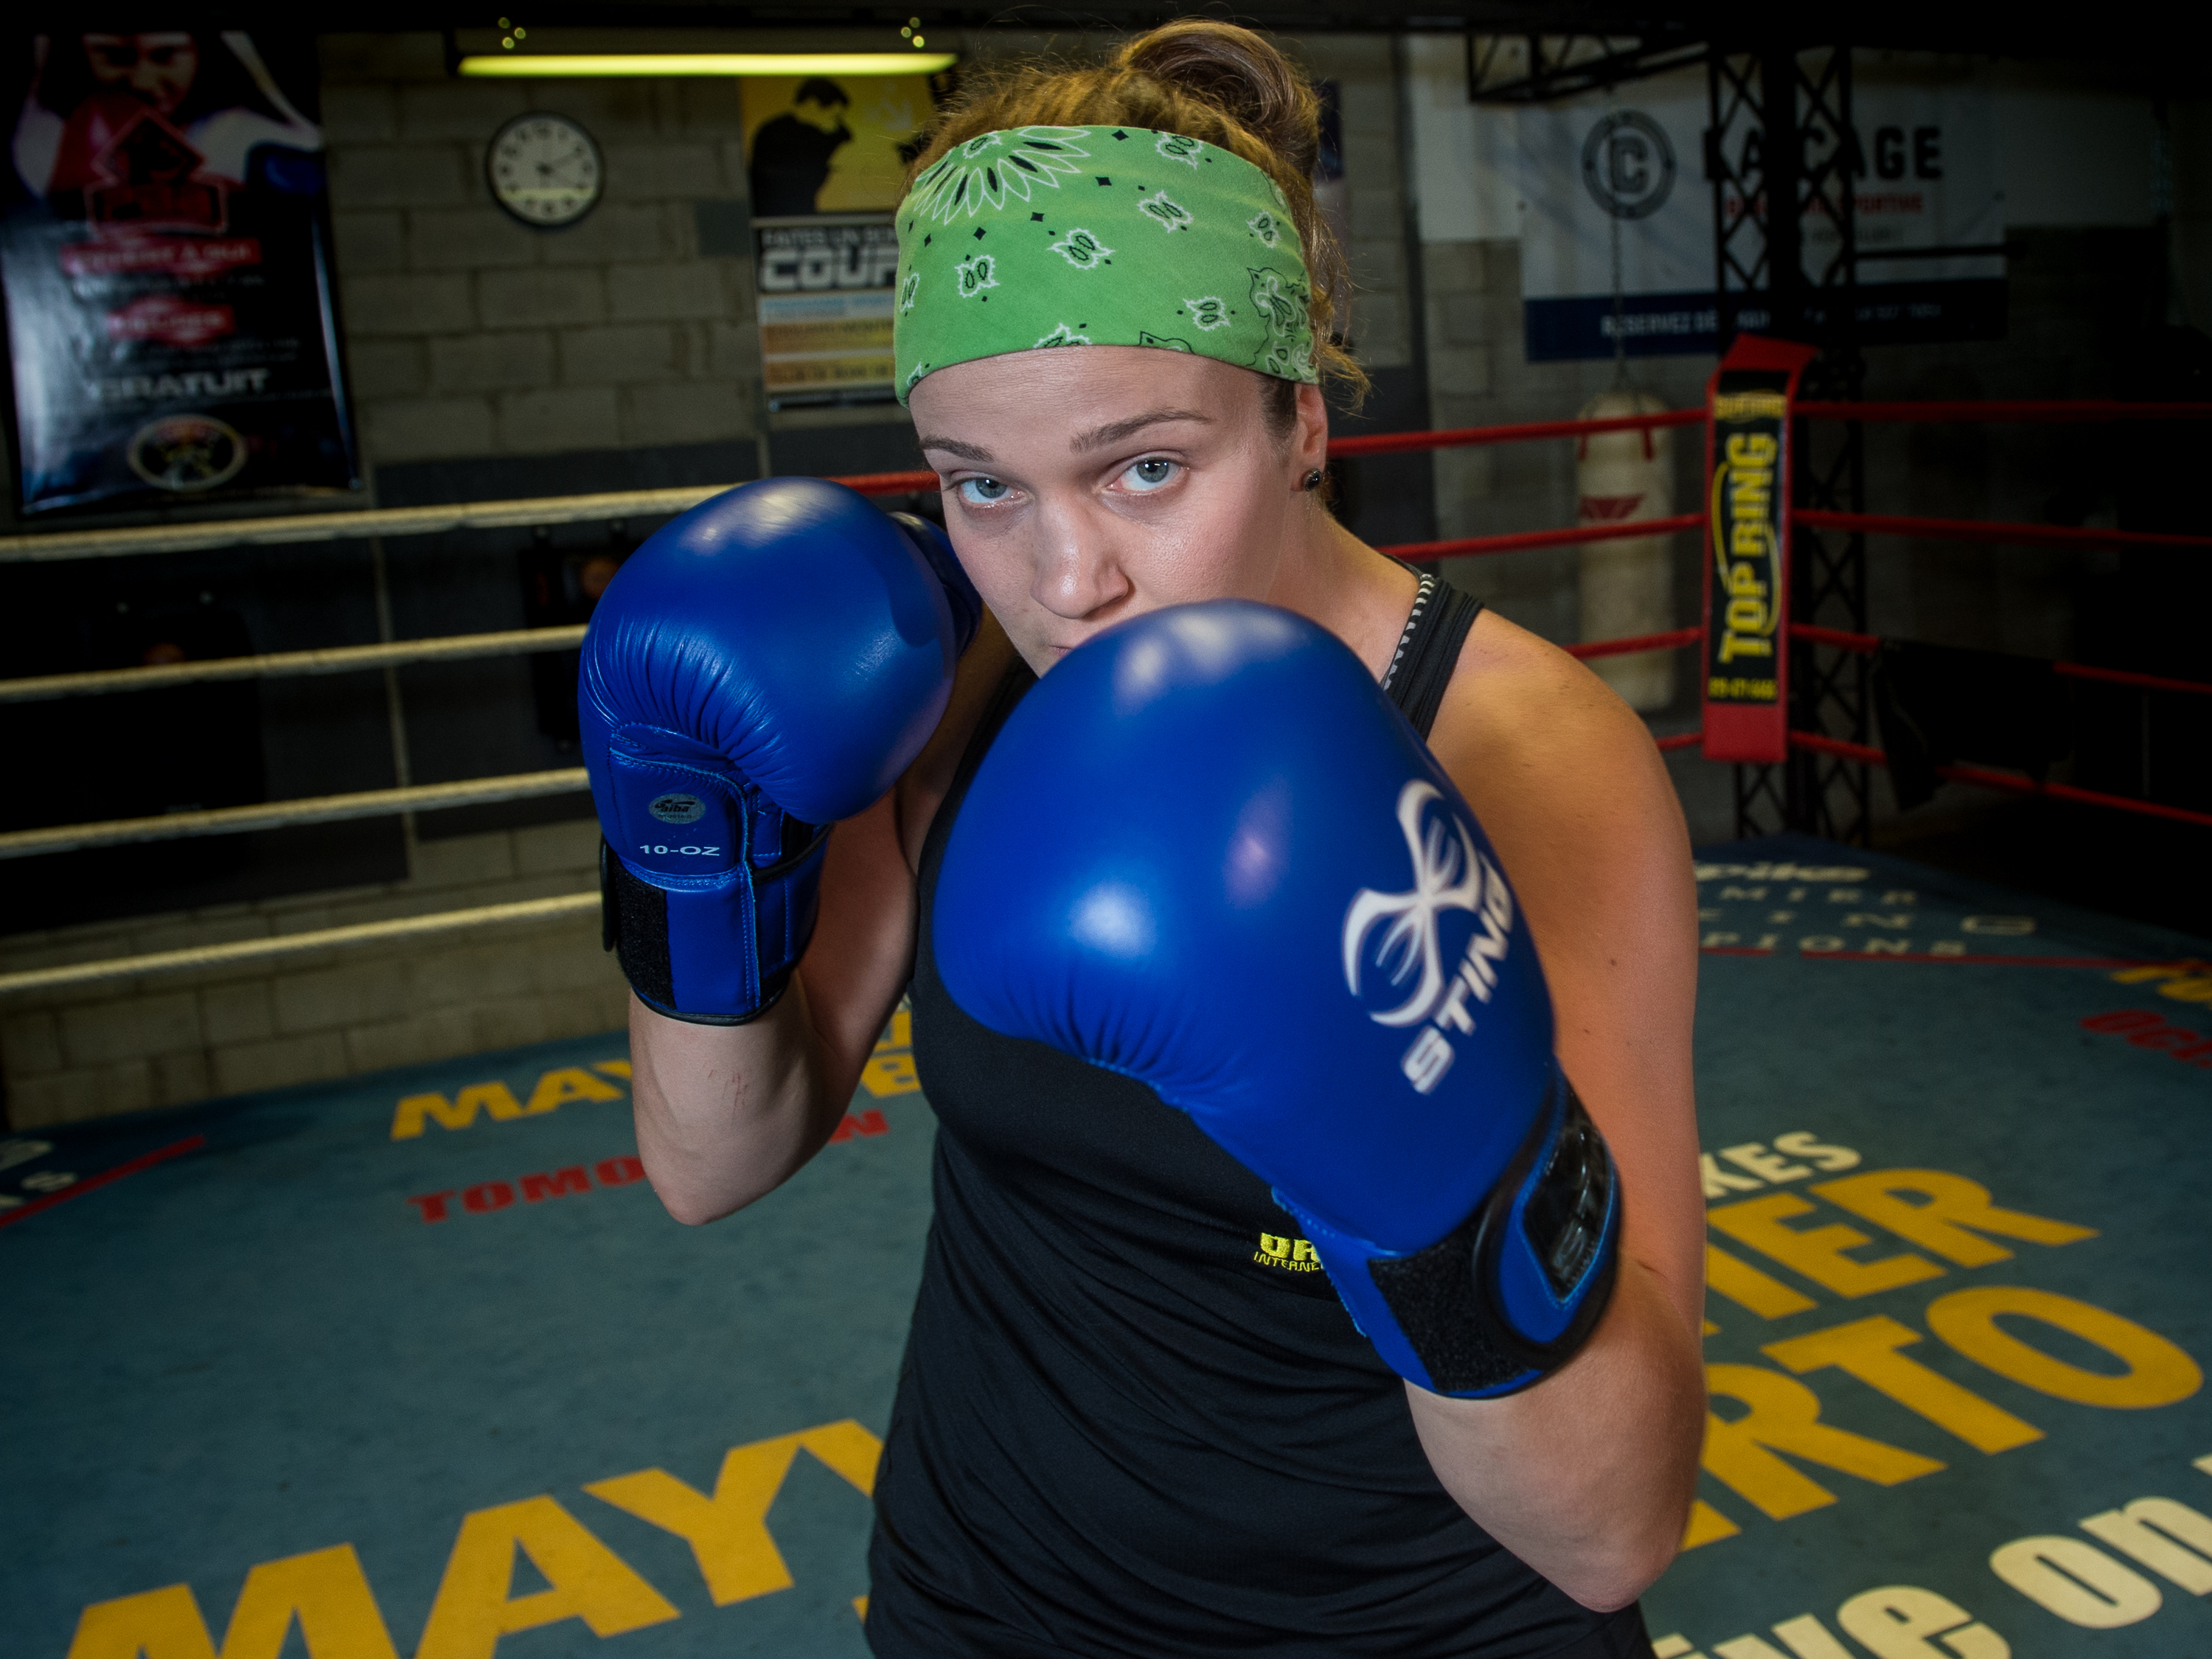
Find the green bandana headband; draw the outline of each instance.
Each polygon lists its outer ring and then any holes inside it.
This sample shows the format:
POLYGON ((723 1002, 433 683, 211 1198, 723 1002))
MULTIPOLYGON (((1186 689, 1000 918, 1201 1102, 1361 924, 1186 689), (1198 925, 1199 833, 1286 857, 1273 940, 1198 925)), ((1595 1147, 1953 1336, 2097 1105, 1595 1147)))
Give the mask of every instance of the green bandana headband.
POLYGON ((953 148, 918 177, 896 212, 899 264, 893 346, 900 401, 925 374, 955 363, 1021 350, 1095 344, 1142 346, 1196 353, 1289 380, 1317 383, 1308 307, 1310 286, 1297 234, 1281 193, 1263 172, 1232 153, 1188 137, 1144 129, 1032 126, 985 134, 953 148))

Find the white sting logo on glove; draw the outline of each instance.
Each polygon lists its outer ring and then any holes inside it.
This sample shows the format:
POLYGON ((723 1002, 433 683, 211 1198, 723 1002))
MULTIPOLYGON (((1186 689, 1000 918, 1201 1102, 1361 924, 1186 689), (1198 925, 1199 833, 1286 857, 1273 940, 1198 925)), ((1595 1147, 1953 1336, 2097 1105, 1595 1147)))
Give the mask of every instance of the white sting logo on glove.
POLYGON ((1496 964, 1506 955, 1512 916, 1512 897, 1494 866, 1478 852, 1466 826, 1447 811, 1431 817, 1426 810, 1443 798, 1433 784, 1414 778, 1400 791, 1396 815, 1408 848, 1415 882, 1410 891, 1386 894, 1363 888, 1350 905, 1343 927, 1343 959, 1348 989, 1358 997, 1368 937, 1378 923, 1389 922, 1376 957, 1394 985, 1402 985, 1419 970, 1419 981, 1409 998, 1393 1010, 1370 1012, 1373 1021, 1388 1027, 1404 1027, 1434 1019, 1417 1036, 1401 1063, 1407 1078, 1421 1094, 1433 1091, 1455 1057, 1443 1027, 1471 1035, 1475 1024, 1465 1005, 1468 995, 1486 1003, 1496 983, 1496 964), (1458 964, 1447 975, 1440 937, 1443 915, 1450 909, 1469 912, 1481 920, 1458 964))

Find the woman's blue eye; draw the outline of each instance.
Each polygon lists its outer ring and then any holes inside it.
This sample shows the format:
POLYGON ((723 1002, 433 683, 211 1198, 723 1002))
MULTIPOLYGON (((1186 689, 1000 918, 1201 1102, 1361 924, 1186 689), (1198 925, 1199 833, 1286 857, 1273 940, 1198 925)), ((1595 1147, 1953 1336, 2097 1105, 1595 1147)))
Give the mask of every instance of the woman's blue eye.
POLYGON ((958 487, 964 499, 974 504, 986 504, 1002 500, 1009 492, 1009 487, 997 479, 981 477, 962 479, 958 487))
POLYGON ((1139 494, 1157 489, 1172 479, 1178 464, 1170 460, 1155 458, 1139 461, 1126 470, 1122 476, 1125 484, 1139 494))

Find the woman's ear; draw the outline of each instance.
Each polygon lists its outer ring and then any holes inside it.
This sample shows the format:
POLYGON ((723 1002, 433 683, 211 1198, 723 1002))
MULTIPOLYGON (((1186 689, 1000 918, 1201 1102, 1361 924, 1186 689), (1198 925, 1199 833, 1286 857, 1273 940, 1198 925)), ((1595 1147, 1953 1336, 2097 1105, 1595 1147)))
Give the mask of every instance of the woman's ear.
POLYGON ((1325 467, 1328 460, 1328 410, 1321 386, 1300 383, 1297 387, 1297 420, 1292 436, 1291 456, 1296 477, 1302 479, 1316 469, 1325 467))

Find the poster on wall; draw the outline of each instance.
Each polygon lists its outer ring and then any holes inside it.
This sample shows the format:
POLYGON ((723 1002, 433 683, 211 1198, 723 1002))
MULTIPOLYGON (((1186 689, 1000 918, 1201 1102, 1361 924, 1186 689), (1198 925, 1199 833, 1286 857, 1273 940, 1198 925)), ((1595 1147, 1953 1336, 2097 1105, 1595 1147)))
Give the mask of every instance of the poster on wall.
MULTIPOLYGON (((1716 348, 1712 189, 1703 166, 1710 109, 1703 67, 1517 113, 1525 349, 1529 362, 1607 358, 1615 354, 1613 250, 1618 230, 1622 331, 1629 356, 1711 354, 1716 348)), ((1907 67, 1862 64, 1854 76, 1855 220, 1859 255, 1859 337, 1869 343, 2002 337, 2007 293, 2002 254, 1929 258, 1932 248, 2002 245, 2005 218, 1987 89, 1968 76, 1912 74, 1907 67)), ((1838 240, 1834 225, 1807 221, 1802 263, 1815 276, 1830 264, 1838 240)), ((1758 131, 1739 124, 1723 140, 1731 173, 1757 172, 1758 131)), ((1768 320, 1753 307, 1739 314, 1741 326, 1756 331, 1768 320)))
POLYGON ((757 219, 892 210, 902 192, 909 147, 934 110, 927 76, 750 76, 741 82, 740 105, 753 216, 757 219))
POLYGON ((928 77, 922 76, 850 77, 750 76, 742 82, 741 105, 753 218, 764 391, 770 406, 888 400, 893 397, 892 301, 897 251, 890 213, 903 192, 907 161, 934 107, 928 77))
POLYGON ((172 504, 210 495, 357 489, 354 435, 345 406, 331 292, 322 133, 312 116, 317 82, 310 40, 236 32, 62 33, 22 39, 7 108, 13 114, 0 257, 12 363, 20 510, 26 515, 72 507, 172 504))
POLYGON ((771 408, 822 403, 883 401, 893 398, 892 302, 897 262, 896 240, 890 215, 822 216, 780 222, 754 223, 763 387, 771 408))

